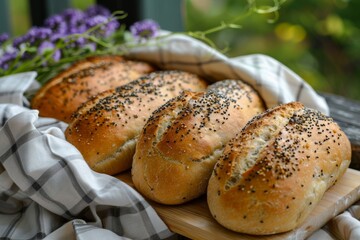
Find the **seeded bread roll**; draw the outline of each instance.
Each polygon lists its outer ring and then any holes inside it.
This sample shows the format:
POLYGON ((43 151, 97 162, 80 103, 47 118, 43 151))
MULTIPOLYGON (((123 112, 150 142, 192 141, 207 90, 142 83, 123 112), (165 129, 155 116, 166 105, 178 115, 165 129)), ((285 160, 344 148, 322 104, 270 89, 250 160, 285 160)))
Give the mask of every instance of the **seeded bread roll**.
POLYGON ((153 111, 170 99, 180 94, 183 90, 204 91, 207 86, 206 82, 196 75, 190 73, 179 71, 158 71, 142 77, 118 88, 101 93, 78 109, 68 127, 65 134, 68 141, 78 148, 89 165, 95 171, 112 175, 117 174, 130 168, 132 163, 133 156, 137 139, 146 121, 153 111))
POLYGON ((39 110, 39 115, 43 117, 51 117, 65 122, 69 122, 72 113, 84 102, 93 96, 108 89, 117 87, 136 79, 141 76, 155 70, 151 65, 144 62, 138 62, 127 60, 119 56, 95 56, 79 61, 52 79, 39 90, 31 101, 31 108, 39 110))
POLYGON ((221 224, 227 228, 242 233, 261 235, 280 233, 294 229, 304 221, 320 200, 327 189, 333 185, 342 176, 349 165, 351 157, 351 148, 349 140, 336 123, 330 118, 323 115, 319 112, 305 107, 299 103, 295 102, 279 106, 267 111, 250 121, 237 137, 229 141, 222 156, 216 165, 209 181, 207 196, 209 208, 214 218, 221 224))
POLYGON ((213 168, 225 145, 254 115, 264 111, 264 105, 259 95, 249 86, 240 81, 232 80, 226 80, 215 84, 210 87, 208 93, 195 93, 187 92, 180 96, 171 100, 154 112, 147 122, 139 139, 133 161, 132 170, 132 180, 138 191, 148 198, 163 204, 181 204, 206 193, 207 184, 213 168))

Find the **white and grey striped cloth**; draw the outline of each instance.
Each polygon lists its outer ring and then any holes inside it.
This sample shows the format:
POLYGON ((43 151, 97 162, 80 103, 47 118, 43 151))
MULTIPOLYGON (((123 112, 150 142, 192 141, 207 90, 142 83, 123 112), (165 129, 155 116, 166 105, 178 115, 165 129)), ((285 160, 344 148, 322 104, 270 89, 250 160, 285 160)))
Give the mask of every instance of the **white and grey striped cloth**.
POLYGON ((31 110, 24 106, 27 102, 23 96, 22 92, 32 85, 36 73, 29 72, 1 78, 0 85, 0 239, 91 239, 165 239, 173 236, 154 210, 139 194, 130 187, 114 177, 94 172, 90 169, 77 149, 65 140, 63 132, 67 124, 48 118, 39 118, 37 110, 31 110))
POLYGON ((154 63, 162 69, 177 69, 192 72, 200 75, 210 81, 217 81, 227 79, 240 79, 249 84, 258 91, 266 103, 267 107, 273 107, 279 104, 294 101, 299 101, 307 106, 318 110, 328 115, 329 110, 325 100, 321 97, 301 78, 295 73, 284 65, 269 56, 258 54, 242 56, 235 58, 229 58, 210 47, 193 38, 180 34, 174 34, 142 47, 137 47, 129 50, 128 56, 135 59, 144 60, 154 63))
MULTIPOLYGON (((38 111, 29 109, 24 92, 38 87, 35 80, 36 73, 29 72, 0 78, 0 239, 149 239, 164 239, 174 237, 153 209, 138 193, 116 178, 91 171, 76 148, 66 141, 63 133, 67 124, 52 119, 38 117, 38 111)), ((168 69, 174 68, 194 72, 215 81, 232 78, 242 79, 255 87, 263 97, 268 107, 287 102, 298 100, 310 107, 315 108, 327 114, 328 110, 326 102, 305 82, 293 72, 275 60, 263 55, 255 55, 229 59, 203 44, 188 37, 176 35, 170 39, 158 42, 148 47, 140 47, 129 52, 132 57, 150 61, 168 69)), ((360 239, 360 203, 357 203, 344 213, 336 217, 309 238, 313 239, 360 239)))

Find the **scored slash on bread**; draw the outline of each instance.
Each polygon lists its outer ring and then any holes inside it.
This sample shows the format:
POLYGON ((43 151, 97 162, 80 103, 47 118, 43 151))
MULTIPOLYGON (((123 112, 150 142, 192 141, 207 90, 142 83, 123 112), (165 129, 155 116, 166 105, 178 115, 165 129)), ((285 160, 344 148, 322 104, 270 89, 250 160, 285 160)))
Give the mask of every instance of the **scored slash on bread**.
POLYGON ((304 107, 301 103, 293 102, 276 107, 265 112, 252 119, 236 137, 229 141, 210 178, 207 193, 207 199, 210 211, 215 219, 226 228, 243 233, 260 235, 280 233, 294 229, 302 223, 321 199, 326 190, 334 184, 344 173, 350 164, 351 154, 351 148, 349 140, 336 123, 330 118, 315 110, 304 107))
POLYGON ((212 84, 207 93, 197 93, 187 92, 169 101, 154 112, 145 125, 137 144, 132 167, 132 179, 137 190, 150 199, 165 204, 180 204, 191 200, 205 193, 209 177, 216 162, 220 156, 225 145, 252 117, 264 111, 264 106, 260 97, 253 88, 237 80, 226 80, 212 84))
POLYGON ((207 88, 207 83, 196 75, 181 71, 159 71, 143 76, 136 80, 117 88, 103 92, 85 103, 73 114, 73 118, 65 132, 66 139, 76 147, 82 154, 84 158, 92 169, 98 172, 105 173, 113 175, 129 169, 131 165, 137 139, 146 121, 153 111, 170 99, 177 96, 184 90, 199 91, 203 91, 207 88))
POLYGON ((95 95, 103 91, 120 86, 138 78, 143 75, 154 71, 156 69, 151 65, 144 62, 127 60, 120 56, 93 56, 75 63, 57 76, 48 81, 36 94, 31 101, 31 108, 39 110, 39 115, 43 117, 51 117, 68 123, 72 115, 80 105, 95 95))

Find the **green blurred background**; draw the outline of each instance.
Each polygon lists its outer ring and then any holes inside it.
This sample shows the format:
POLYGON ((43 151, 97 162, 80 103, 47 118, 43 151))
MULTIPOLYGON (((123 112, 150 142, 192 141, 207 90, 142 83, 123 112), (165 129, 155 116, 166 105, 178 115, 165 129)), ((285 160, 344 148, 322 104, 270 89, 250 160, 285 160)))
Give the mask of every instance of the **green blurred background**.
MULTIPOLYGON (((261 53, 271 56, 283 63, 302 77, 317 91, 332 93, 345 96, 353 99, 360 100, 360 70, 357 66, 360 61, 360 19, 357 13, 360 6, 360 1, 342 0, 306 0, 300 1, 288 0, 283 4, 277 14, 260 14, 248 11, 249 2, 255 1, 249 0, 183 0, 183 9, 178 10, 183 12, 184 31, 206 30, 219 25, 221 21, 229 22, 238 17, 237 23, 243 27, 239 29, 228 29, 208 36, 221 48, 229 47, 225 54, 231 57, 248 54, 261 53)), ((12 0, 10 6, 13 29, 13 35, 17 36, 26 32, 30 26, 27 1, 21 0, 12 0)), ((71 0, 72 7, 84 9, 94 3, 94 0, 71 0)), ((277 0, 262 0, 255 3, 259 6, 273 5, 277 0)))
MULTIPOLYGON (((222 1, 208 0, 199 0, 195 1, 188 1, 187 8, 186 29, 191 30, 204 30, 223 20, 230 21, 241 14, 245 17, 236 22, 242 26, 241 30, 227 30, 211 36, 219 45, 223 44, 224 48, 228 43, 230 49, 226 54, 230 56, 234 56, 257 53, 262 53, 274 57, 304 78, 312 87, 319 91, 333 93, 360 100, 360 69, 358 65, 360 61, 360 19, 357 12, 360 7, 360 1, 342 0, 305 0, 299 1, 289 0, 282 4, 277 16, 273 15, 245 14, 247 1, 231 0, 222 1), (274 23, 269 23, 274 17, 278 17, 274 23)), ((260 4, 267 5, 273 5, 273 1, 256 1, 260 4)))

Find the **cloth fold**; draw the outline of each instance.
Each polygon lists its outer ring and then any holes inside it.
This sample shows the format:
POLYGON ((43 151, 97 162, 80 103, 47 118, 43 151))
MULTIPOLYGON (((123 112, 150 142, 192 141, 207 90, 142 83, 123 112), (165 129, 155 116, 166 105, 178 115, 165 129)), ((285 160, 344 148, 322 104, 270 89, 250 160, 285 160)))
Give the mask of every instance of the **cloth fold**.
MULTIPOLYGON (((64 134, 67 124, 54 119, 38 117, 38 111, 29 109, 25 91, 38 87, 35 72, 28 72, 0 78, 0 239, 155 239, 166 239, 174 236, 150 205, 133 189, 116 178, 95 172, 90 169, 77 149, 65 140, 64 134)), ((130 57, 151 62, 164 69, 179 69, 199 74, 211 81, 217 81, 225 79, 240 79, 252 85, 263 97, 268 107, 296 100, 303 102, 306 106, 314 108, 328 114, 329 110, 325 100, 320 96, 301 78, 276 60, 264 55, 251 55, 230 59, 200 42, 182 35, 174 35, 144 47, 139 47, 129 50, 130 57)), ((313 234, 309 239, 322 239, 317 236, 326 236, 330 239, 356 239, 359 235, 360 226, 359 219, 359 201, 347 211, 331 220, 327 225, 313 234)))
POLYGON ((181 34, 175 34, 157 40, 145 46, 141 46, 129 49, 128 56, 135 59, 144 60, 151 62, 157 65, 162 69, 177 69, 192 72, 198 74, 211 81, 217 81, 227 79, 239 79, 249 84, 259 92, 268 107, 273 107, 280 104, 295 101, 300 101, 306 106, 316 109, 327 115, 329 114, 329 108, 324 98, 318 95, 310 85, 294 72, 278 61, 268 56, 260 54, 241 56, 234 58, 229 58, 205 44, 191 37, 181 34))

